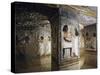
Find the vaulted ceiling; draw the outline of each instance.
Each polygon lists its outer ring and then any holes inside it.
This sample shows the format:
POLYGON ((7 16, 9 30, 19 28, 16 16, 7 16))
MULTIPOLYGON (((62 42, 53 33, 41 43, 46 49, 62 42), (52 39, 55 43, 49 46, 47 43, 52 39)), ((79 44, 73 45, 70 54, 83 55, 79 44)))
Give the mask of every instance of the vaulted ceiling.
POLYGON ((85 26, 95 24, 97 21, 97 7, 89 6, 68 6, 70 7, 76 12, 78 12, 77 16, 78 16, 79 23, 83 24, 85 26))
POLYGON ((77 19, 80 24, 84 25, 85 26, 95 24, 97 23, 97 7, 91 6, 78 6, 72 5, 68 5, 66 6, 62 6, 61 10, 63 14, 63 17, 68 16, 70 16, 68 17, 72 19, 76 19, 75 17, 79 18, 77 19), (67 14, 66 15, 66 13, 67 13, 67 14))

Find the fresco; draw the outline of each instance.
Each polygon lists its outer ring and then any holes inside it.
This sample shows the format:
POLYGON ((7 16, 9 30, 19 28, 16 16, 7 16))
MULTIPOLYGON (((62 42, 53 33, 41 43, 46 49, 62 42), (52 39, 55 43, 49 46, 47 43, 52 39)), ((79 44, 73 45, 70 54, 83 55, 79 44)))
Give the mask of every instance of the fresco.
POLYGON ((35 72, 51 71, 66 70, 71 70, 88 69, 97 68, 97 34, 96 30, 97 24, 97 7, 89 6, 66 5, 52 4, 33 3, 21 2, 15 2, 11 4, 12 8, 12 20, 12 25, 11 23, 12 29, 12 51, 11 55, 12 59, 12 64, 11 71, 16 73, 35 72))

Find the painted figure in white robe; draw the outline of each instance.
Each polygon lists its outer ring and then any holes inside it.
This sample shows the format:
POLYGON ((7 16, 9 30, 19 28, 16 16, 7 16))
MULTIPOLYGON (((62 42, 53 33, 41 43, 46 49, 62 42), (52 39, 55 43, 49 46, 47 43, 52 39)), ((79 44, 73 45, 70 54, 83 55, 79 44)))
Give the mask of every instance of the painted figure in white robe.
POLYGON ((50 36, 46 37, 44 44, 44 54, 47 55, 51 54, 51 42, 49 37, 50 36))
POLYGON ((73 56, 77 56, 78 58, 79 54, 79 39, 78 35, 79 35, 78 31, 75 27, 75 35, 73 39, 73 56))
POLYGON ((62 39, 63 45, 63 59, 65 54, 65 49, 68 48, 70 48, 71 49, 70 52, 70 57, 72 55, 72 36, 71 32, 68 31, 68 26, 66 24, 63 28, 63 41, 62 39))
POLYGON ((41 36, 39 42, 39 53, 41 57, 44 53, 44 38, 45 37, 41 36))

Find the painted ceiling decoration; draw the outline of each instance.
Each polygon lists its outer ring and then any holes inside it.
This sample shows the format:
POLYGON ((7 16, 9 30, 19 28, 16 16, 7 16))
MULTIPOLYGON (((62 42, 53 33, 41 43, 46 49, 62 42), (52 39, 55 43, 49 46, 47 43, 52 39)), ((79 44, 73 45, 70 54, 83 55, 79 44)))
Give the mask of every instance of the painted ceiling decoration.
POLYGON ((83 6, 69 6, 75 9, 77 11, 78 11, 83 14, 87 16, 97 17, 96 16, 96 9, 97 11, 96 7, 83 6))
POLYGON ((97 21, 97 7, 89 6, 81 6, 67 5, 69 6, 65 6, 63 7, 62 5, 61 10, 63 14, 60 15, 64 17, 67 16, 69 18, 73 19, 77 16, 78 18, 79 23, 85 26, 95 24, 97 21), (74 18, 73 18, 73 17, 74 17, 74 18))
POLYGON ((87 26, 88 25, 96 24, 97 21, 97 7, 94 6, 76 6, 76 5, 67 5, 63 7, 63 6, 60 6, 60 5, 55 5, 53 6, 53 5, 48 5, 49 7, 54 7, 55 8, 56 7, 56 8, 59 8, 60 7, 61 8, 60 10, 62 11, 63 14, 60 15, 66 18, 65 16, 67 16, 68 18, 75 19, 71 17, 76 17, 77 16, 78 17, 78 20, 80 24, 84 25, 84 26, 87 26), (69 11, 69 10, 71 10, 69 11), (63 8, 63 9, 62 8, 63 8), (71 11, 71 12, 70 12, 71 11), (71 16, 70 16, 71 15, 71 16))
POLYGON ((81 6, 68 6, 71 7, 74 11, 75 12, 79 13, 77 14, 80 25, 81 24, 85 26, 95 24, 97 21, 97 8, 95 7, 81 6))

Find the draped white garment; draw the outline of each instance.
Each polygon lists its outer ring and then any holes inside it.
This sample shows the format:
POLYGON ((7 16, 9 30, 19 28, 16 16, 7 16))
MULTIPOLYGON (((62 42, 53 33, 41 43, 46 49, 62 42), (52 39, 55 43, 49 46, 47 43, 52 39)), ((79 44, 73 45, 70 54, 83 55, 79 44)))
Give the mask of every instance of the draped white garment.
POLYGON ((40 56, 45 55, 51 54, 51 41, 47 41, 45 42, 39 43, 39 50, 40 56))
POLYGON ((79 56, 79 41, 78 37, 74 37, 73 42, 73 53, 75 53, 75 55, 79 56))

